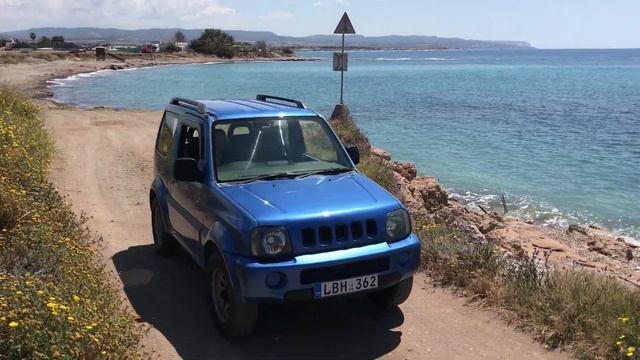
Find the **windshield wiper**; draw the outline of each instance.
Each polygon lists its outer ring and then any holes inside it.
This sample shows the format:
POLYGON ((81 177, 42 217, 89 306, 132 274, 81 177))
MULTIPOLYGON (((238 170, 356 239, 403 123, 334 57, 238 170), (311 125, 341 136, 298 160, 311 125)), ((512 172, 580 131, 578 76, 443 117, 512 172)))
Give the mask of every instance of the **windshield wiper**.
POLYGON ((302 178, 315 175, 330 175, 343 173, 352 171, 354 169, 346 168, 331 168, 327 169, 321 169, 309 172, 306 172, 298 177, 302 178))
POLYGON ((250 183, 255 181, 264 180, 270 180, 284 178, 291 178, 296 177, 300 174, 298 174, 287 172, 281 172, 283 173, 268 174, 245 178, 238 179, 237 182, 243 184, 250 183))

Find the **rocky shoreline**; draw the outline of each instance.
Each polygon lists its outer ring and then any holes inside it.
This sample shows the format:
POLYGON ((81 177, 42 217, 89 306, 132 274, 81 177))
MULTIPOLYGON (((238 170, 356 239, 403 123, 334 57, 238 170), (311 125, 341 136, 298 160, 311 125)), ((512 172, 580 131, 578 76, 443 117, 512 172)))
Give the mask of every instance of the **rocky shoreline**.
MULTIPOLYGON (((499 247, 506 256, 532 255, 537 252, 547 254, 551 263, 562 268, 584 268, 617 278, 628 284, 640 287, 640 249, 636 246, 600 227, 586 224, 573 224, 566 230, 551 228, 502 215, 493 210, 468 206, 449 196, 436 178, 432 176, 419 176, 415 164, 394 161, 389 153, 371 145, 363 134, 356 145, 381 166, 390 170, 393 178, 394 187, 393 192, 407 207, 418 225, 439 224, 458 230, 468 235, 470 241, 488 241, 499 247)), ((347 126, 356 126, 348 110, 336 110, 331 118, 332 123, 341 122, 353 122, 347 126)))

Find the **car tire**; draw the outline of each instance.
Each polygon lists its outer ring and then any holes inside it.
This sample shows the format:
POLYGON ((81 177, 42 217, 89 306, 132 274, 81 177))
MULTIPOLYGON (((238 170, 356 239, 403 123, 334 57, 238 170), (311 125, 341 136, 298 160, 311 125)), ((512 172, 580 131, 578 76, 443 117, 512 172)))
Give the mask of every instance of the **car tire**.
POLYGON ((177 243, 174 237, 166 231, 165 224, 161 209, 157 201, 153 200, 151 205, 152 219, 152 229, 155 248, 160 255, 167 257, 173 255, 175 252, 177 247, 177 243))
POLYGON ((207 273, 209 292, 209 297, 211 305, 211 315, 214 323, 219 332, 225 337, 229 338, 244 337, 251 335, 254 331, 256 325, 258 314, 258 304, 241 303, 236 299, 229 276, 223 261, 216 253, 209 260, 207 268, 207 273))
POLYGON ((369 296, 376 304, 385 309, 392 308, 405 302, 409 297, 412 290, 413 280, 413 276, 411 276, 390 287, 369 294, 369 296))

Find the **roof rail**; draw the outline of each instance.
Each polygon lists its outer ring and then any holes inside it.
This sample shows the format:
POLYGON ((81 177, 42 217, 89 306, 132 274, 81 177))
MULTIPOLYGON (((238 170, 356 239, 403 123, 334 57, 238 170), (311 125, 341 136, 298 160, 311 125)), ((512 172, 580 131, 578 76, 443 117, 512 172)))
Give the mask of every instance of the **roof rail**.
POLYGON ((177 97, 175 97, 171 99, 170 104, 179 106, 183 106, 180 103, 189 105, 197 109, 197 111, 201 114, 206 114, 207 112, 207 106, 204 104, 200 102, 193 100, 185 98, 177 97))
POLYGON ((280 102, 290 103, 294 105, 298 108, 305 109, 306 109, 306 107, 301 101, 297 100, 280 97, 260 94, 256 95, 256 100, 261 101, 275 103, 283 105, 287 105, 280 102), (278 100, 274 102, 275 101, 269 101, 269 99, 276 100, 278 100))

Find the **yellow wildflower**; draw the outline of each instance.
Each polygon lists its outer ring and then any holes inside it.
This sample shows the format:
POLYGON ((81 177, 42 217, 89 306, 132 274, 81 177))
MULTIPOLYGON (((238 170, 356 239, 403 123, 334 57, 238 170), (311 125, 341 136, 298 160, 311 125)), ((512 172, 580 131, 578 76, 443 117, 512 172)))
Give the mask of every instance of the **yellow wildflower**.
POLYGON ((49 302, 48 304, 47 302, 47 307, 51 308, 49 309, 54 309, 58 308, 58 304, 57 304, 54 302, 49 302))
POLYGON ((70 316, 69 317, 68 315, 67 320, 72 321, 74 320, 74 317, 70 316))
POLYGON ((79 302, 81 300, 79 296, 75 295, 73 295, 73 300, 77 302, 79 302))
POLYGON ((43 290, 39 290, 38 289, 37 294, 40 295, 44 294, 44 291, 43 290))
POLYGON ((10 322, 8 325, 10 326, 8 327, 14 328, 18 326, 18 322, 14 321, 10 322))
POLYGON ((633 346, 629 346, 627 349, 627 352, 634 353, 636 350, 637 349, 633 346))
POLYGON ((623 316, 621 317, 620 317, 617 319, 624 323, 628 322, 629 321, 629 317, 623 316))
POLYGON ((624 342, 620 340, 619 339, 616 343, 617 346, 621 346, 623 343, 624 342))

